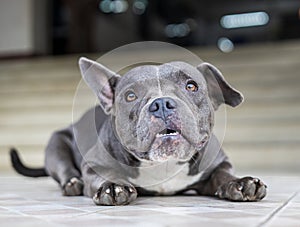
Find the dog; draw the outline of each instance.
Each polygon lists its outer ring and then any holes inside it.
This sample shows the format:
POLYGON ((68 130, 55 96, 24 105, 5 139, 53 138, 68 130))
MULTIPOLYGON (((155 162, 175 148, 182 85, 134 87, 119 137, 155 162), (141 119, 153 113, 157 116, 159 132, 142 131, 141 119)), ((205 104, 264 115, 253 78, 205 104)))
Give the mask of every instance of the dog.
POLYGON ((208 63, 204 62, 196 67, 184 62, 171 62, 158 65, 144 65, 135 67, 121 76, 95 61, 82 57, 79 61, 79 65, 83 79, 99 99, 99 105, 85 113, 80 120, 66 128, 53 133, 45 152, 45 167, 37 169, 28 168, 21 161, 16 150, 12 148, 11 153, 12 164, 16 171, 26 176, 36 177, 43 176, 50 176, 58 182, 64 195, 69 196, 85 195, 91 197, 96 205, 125 205, 131 203, 139 196, 170 195, 182 194, 192 190, 198 195, 213 196, 223 199, 234 201, 259 201, 266 196, 266 186, 260 179, 252 177, 239 178, 233 175, 232 166, 213 132, 214 120, 214 113, 222 103, 234 107, 244 101, 242 94, 231 86, 216 67, 208 63))

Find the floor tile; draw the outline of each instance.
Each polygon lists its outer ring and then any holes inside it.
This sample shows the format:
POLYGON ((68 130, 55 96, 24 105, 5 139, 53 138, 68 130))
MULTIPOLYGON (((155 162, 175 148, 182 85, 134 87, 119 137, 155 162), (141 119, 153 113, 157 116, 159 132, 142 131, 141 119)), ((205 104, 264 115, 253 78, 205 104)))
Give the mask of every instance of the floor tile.
POLYGON ((94 205, 91 199, 86 197, 63 197, 58 186, 52 179, 48 178, 33 179, 21 177, 1 177, 0 181, 4 183, 0 190, 0 223, 4 223, 8 226, 62 226, 71 225, 75 227, 84 225, 93 226, 183 226, 191 225, 218 226, 260 226, 264 224, 271 226, 299 226, 300 220, 300 197, 297 191, 300 187, 300 177, 290 176, 283 177, 267 176, 262 175, 268 184, 268 195, 263 201, 246 203, 225 201, 209 197, 189 196, 140 197, 132 204, 128 206, 112 207, 94 205))

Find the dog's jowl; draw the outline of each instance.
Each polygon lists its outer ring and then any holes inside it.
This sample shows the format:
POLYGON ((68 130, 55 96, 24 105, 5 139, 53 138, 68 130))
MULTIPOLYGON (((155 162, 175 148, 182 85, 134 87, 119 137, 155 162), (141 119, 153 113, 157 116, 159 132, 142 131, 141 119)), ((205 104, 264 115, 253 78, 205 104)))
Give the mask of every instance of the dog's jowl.
POLYGON ((23 165, 14 149, 11 152, 13 167, 20 173, 27 176, 51 176, 60 184, 63 194, 67 196, 85 195, 91 197, 96 205, 124 205, 133 202, 138 196, 149 195, 174 195, 193 190, 199 195, 215 196, 232 201, 258 201, 266 196, 266 187, 262 181, 257 178, 249 177, 237 178, 232 173, 232 167, 229 161, 216 137, 212 132, 214 123, 214 113, 222 103, 234 107, 240 104, 243 100, 241 93, 229 85, 219 70, 209 63, 202 63, 196 67, 183 62, 172 62, 159 65, 145 65, 136 67, 121 76, 102 65, 86 58, 81 58, 79 64, 83 79, 93 91, 99 100, 99 105, 85 113, 81 119, 67 128, 54 132, 46 148, 45 156, 45 168, 37 169, 31 169, 23 165))

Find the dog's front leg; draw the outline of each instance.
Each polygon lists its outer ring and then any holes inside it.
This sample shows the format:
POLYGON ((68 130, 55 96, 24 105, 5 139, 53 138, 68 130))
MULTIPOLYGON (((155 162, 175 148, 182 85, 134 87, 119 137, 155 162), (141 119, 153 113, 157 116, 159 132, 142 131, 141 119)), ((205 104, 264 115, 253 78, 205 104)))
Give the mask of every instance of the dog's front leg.
POLYGON ((228 161, 224 161, 214 170, 209 179, 197 185, 197 190, 199 194, 212 196, 216 196, 222 199, 227 199, 233 201, 258 201, 262 199, 266 196, 266 185, 262 181, 257 178, 249 177, 238 178, 234 176, 231 172, 232 172, 232 166, 228 161))
POLYGON ((82 166, 82 173, 84 184, 84 194, 92 198, 96 205, 125 205, 130 203, 135 200, 137 196, 136 188, 122 180, 120 174, 116 173, 114 169, 109 169, 102 167, 98 166, 94 166, 90 163, 85 162, 82 166))

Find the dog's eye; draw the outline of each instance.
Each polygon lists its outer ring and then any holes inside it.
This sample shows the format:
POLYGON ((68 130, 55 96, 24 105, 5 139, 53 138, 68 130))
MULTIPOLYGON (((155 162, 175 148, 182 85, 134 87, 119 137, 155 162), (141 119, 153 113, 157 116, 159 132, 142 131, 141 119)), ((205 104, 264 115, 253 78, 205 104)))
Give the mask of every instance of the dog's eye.
POLYGON ((193 92, 196 92, 198 90, 198 86, 196 82, 194 81, 189 81, 186 85, 186 90, 193 92))
POLYGON ((131 102, 136 100, 137 98, 137 97, 134 92, 130 91, 126 93, 125 98, 127 102, 131 102))

